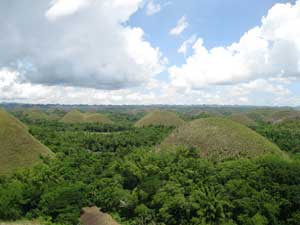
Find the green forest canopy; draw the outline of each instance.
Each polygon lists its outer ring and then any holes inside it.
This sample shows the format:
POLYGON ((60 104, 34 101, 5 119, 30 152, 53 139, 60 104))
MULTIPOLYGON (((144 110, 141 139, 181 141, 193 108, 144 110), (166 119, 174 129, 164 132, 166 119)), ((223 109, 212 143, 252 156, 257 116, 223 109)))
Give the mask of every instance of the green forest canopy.
POLYGON ((93 123, 67 124, 49 120, 32 121, 25 119, 30 133, 56 153, 56 157, 52 159, 43 158, 43 163, 31 169, 25 169, 14 174, 0 177, 0 220, 29 220, 36 219, 58 224, 78 224, 82 208, 88 206, 97 206, 104 212, 109 214, 121 224, 139 225, 144 224, 177 225, 221 224, 234 225, 268 225, 279 224, 298 225, 300 220, 300 170, 298 134, 300 125, 297 120, 287 121, 277 124, 260 123, 253 129, 273 142, 290 155, 290 160, 286 160, 276 154, 257 157, 250 159, 241 158, 217 163, 200 157, 196 148, 179 147, 173 151, 157 151, 157 146, 173 131, 175 127, 155 126, 137 128, 133 126, 137 114, 121 114, 109 111, 110 119, 115 114, 118 118, 119 124, 101 124, 93 123))

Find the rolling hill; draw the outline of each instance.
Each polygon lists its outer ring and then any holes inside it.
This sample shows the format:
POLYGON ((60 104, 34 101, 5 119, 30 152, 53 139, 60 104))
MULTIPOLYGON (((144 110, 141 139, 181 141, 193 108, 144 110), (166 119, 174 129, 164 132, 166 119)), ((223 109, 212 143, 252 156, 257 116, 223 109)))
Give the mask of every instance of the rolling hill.
POLYGON ((64 115, 60 121, 62 122, 69 123, 79 123, 84 122, 84 117, 82 113, 79 111, 77 110, 73 110, 69 112, 64 115))
POLYGON ((95 207, 89 207, 83 208, 81 217, 80 218, 81 224, 84 225, 121 225, 118 223, 108 214, 101 212, 100 209, 94 206, 95 207))
POLYGON ((112 122, 109 118, 102 114, 98 113, 83 113, 77 110, 73 110, 69 112, 59 121, 67 123, 98 123, 107 124, 111 124, 112 122))
POLYGON ((50 150, 29 134, 25 126, 15 118, 3 110, 0 110, 0 154, 0 174, 4 174, 12 171, 19 168, 29 167, 39 162, 41 155, 46 156, 52 156, 54 155, 50 150))
POLYGON ((247 114, 239 113, 235 113, 231 115, 227 118, 229 119, 236 122, 244 125, 249 127, 253 127, 257 125, 257 123, 246 115, 247 114))
POLYGON ((254 121, 257 122, 267 122, 267 117, 269 117, 273 112, 274 114, 274 110, 272 109, 266 109, 263 108, 259 109, 255 109, 250 111, 246 113, 247 117, 248 117, 254 121))
POLYGON ((48 115, 42 110, 37 108, 30 108, 32 109, 28 109, 24 111, 24 114, 28 119, 33 120, 46 120, 48 119, 48 115))
POLYGON ((281 122, 288 119, 300 119, 300 112, 295 110, 278 110, 280 111, 275 111, 270 115, 267 117, 267 121, 271 123, 276 123, 281 122))
POLYGON ((177 127, 184 124, 186 122, 178 116, 175 112, 165 111, 156 110, 149 113, 141 119, 140 120, 136 122, 135 126, 137 127, 141 127, 155 125, 169 126, 173 126, 177 127))
POLYGON ((111 124, 112 122, 108 117, 102 114, 98 113, 85 113, 84 115, 86 123, 87 122, 96 123, 111 124))
POLYGON ((10 111, 17 117, 20 118, 27 119, 30 121, 48 120, 53 121, 58 120, 63 116, 61 116, 54 110, 41 110, 43 109, 32 107, 34 108, 27 108, 17 107, 14 109, 10 111))
POLYGON ((199 155, 213 161, 221 161, 229 159, 246 158, 254 158, 269 153, 273 153, 282 156, 286 155, 274 144, 255 132, 245 126, 228 119, 218 118, 207 118, 205 119, 200 119, 192 121, 178 128, 168 137, 164 140, 160 147, 160 150, 167 149, 172 149, 177 146, 181 146, 199 149, 199 155))
POLYGON ((257 122, 261 122, 274 123, 280 122, 286 119, 299 119, 300 117, 300 112, 294 109, 290 108, 265 108, 260 109, 256 109, 251 111, 247 113, 247 116, 251 119, 257 122))

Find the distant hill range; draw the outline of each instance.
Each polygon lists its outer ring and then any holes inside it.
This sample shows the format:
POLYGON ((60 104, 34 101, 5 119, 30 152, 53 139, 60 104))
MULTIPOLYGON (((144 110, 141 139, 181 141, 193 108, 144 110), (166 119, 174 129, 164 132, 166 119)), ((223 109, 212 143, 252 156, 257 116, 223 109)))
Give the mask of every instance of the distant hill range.
POLYGON ((35 108, 37 107, 31 108, 17 107, 15 108, 10 110, 13 114, 17 116, 30 121, 49 120, 51 121, 58 120, 63 116, 64 113, 65 112, 57 109, 47 109, 35 108))

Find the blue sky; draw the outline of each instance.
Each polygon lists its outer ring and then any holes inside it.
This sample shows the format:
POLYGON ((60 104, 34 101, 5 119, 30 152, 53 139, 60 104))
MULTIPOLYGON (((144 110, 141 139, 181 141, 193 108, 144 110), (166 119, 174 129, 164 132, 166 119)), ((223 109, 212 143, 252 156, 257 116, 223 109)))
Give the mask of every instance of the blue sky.
POLYGON ((167 55, 171 63, 175 64, 184 62, 182 55, 177 55, 177 50, 183 41, 187 39, 194 34, 204 39, 206 48, 228 45, 239 40, 242 35, 250 29, 260 24, 262 18, 274 4, 279 3, 296 2, 287 0, 264 0, 260 1, 246 0, 171 0, 155 1, 165 6, 162 11, 151 16, 145 16, 145 10, 140 10, 131 17, 129 23, 132 26, 142 27, 146 34, 146 39, 150 41, 154 46, 159 46, 164 54, 167 55), (175 38, 170 37, 169 30, 176 25, 176 21, 185 14, 190 25, 186 31, 182 33, 179 37, 175 38))
POLYGON ((5 0, 0 2, 0 33, 5 33, 0 42, 0 101, 37 103, 92 104, 230 104, 253 105, 300 105, 299 79, 300 75, 300 0, 184 0, 40 0, 37 4, 36 0, 11 0, 8 4, 5 0))

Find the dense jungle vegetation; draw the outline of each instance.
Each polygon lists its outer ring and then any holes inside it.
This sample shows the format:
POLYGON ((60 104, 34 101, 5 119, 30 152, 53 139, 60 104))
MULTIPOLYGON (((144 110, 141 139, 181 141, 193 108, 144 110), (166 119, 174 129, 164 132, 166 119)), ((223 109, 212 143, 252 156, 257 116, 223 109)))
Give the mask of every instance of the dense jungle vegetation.
POLYGON ((291 153, 295 154, 300 155, 300 120, 287 120, 277 124, 271 124, 261 123, 258 127, 254 128, 256 131, 275 143, 282 149, 291 153))
POLYGON ((298 155, 300 151, 300 121, 288 121, 278 124, 261 123, 254 129, 275 143, 283 150, 288 151, 292 159, 286 160, 270 155, 255 159, 242 159, 215 163, 198 157, 196 149, 180 147, 174 152, 157 152, 155 147, 174 129, 173 127, 153 126, 138 128, 133 127, 128 119, 119 117, 120 123, 106 125, 96 124, 66 124, 54 121, 26 121, 30 133, 57 154, 54 159, 43 158, 44 163, 30 169, 21 170, 11 175, 0 177, 0 219, 7 220, 42 218, 49 223, 75 225, 78 221, 82 207, 94 205, 109 213, 123 225, 144 225, 148 224, 165 225, 277 225, 300 225, 300 161, 298 155))

